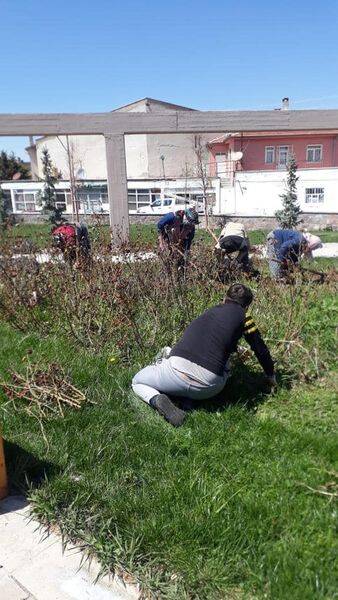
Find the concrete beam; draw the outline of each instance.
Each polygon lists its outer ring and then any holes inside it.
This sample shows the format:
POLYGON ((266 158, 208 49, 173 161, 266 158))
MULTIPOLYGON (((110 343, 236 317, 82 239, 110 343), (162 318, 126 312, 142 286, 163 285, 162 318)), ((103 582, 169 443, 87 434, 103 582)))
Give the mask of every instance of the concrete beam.
POLYGON ((110 220, 112 239, 113 244, 117 245, 129 239, 129 223, 128 196, 125 152, 124 135, 120 134, 116 135, 105 135, 107 170, 108 196, 110 211, 110 220))
POLYGON ((162 131, 175 132, 177 127, 176 113, 154 114, 149 115, 145 113, 115 113, 51 114, 0 114, 0 136, 53 135, 79 135, 83 134, 90 135, 108 135, 128 133, 151 133, 162 131))
POLYGON ((116 134, 179 133, 215 133, 243 131, 294 131, 302 129, 321 130, 338 129, 338 110, 279 111, 274 111, 179 111, 171 113, 125 113, 121 112, 78 114, 0 114, 0 136, 50 135, 93 134, 112 135, 116 134))
POLYGON ((116 111, 105 113, 73 114, 0 114, 0 136, 65 135, 105 135, 106 146, 108 190, 113 241, 127 240, 129 235, 128 199, 124 139, 124 134, 171 133, 208 133, 264 131, 295 131, 304 129, 323 130, 338 129, 338 110, 277 111, 232 111, 220 112, 182 111, 167 113, 127 113, 116 111))
POLYGON ((81 134, 103 134, 107 120, 107 113, 77 114, 61 114, 0 114, 0 135, 7 136, 22 136, 31 135, 35 136, 54 135, 81 134))

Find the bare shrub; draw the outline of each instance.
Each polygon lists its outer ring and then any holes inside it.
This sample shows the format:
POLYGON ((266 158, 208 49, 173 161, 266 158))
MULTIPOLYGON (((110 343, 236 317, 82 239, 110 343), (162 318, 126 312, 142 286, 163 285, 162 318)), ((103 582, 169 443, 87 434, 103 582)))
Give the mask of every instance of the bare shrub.
MULTIPOLYGON (((108 243, 102 242, 96 244, 92 263, 86 270, 78 270, 59 260, 38 265, 33 256, 23 259, 12 259, 15 249, 11 241, 1 250, 0 269, 0 318, 11 323, 20 330, 37 332, 43 335, 53 332, 71 337, 75 344, 93 350, 112 351, 121 362, 133 359, 142 362, 151 358, 161 346, 174 344, 188 323, 207 308, 222 301, 226 286, 219 281, 216 261, 209 247, 201 242, 196 242, 191 253, 188 269, 184 277, 178 272, 174 261, 164 254, 143 261, 138 253, 145 248, 143 243, 137 241, 123 248, 118 262, 113 262, 108 243)), ((295 372, 306 380, 320 376, 334 358, 333 330, 330 322, 331 302, 334 297, 335 282, 328 277, 323 286, 304 285, 299 275, 294 277, 294 285, 279 285, 264 276, 260 282, 250 283, 256 297, 252 311, 279 365, 291 374, 295 372)))

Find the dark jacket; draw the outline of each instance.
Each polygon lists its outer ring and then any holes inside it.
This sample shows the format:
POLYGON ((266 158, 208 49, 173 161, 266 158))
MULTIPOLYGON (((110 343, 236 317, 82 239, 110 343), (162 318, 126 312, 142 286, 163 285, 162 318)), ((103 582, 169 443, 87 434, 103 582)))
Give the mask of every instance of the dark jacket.
POLYGON ((238 303, 227 300, 224 304, 220 304, 206 311, 189 325, 176 345, 172 348, 170 356, 179 356, 197 364, 217 375, 223 375, 226 364, 232 352, 236 351, 238 341, 243 335, 253 351, 266 374, 270 377, 274 372, 274 365, 268 349, 262 338, 258 329, 251 317, 246 317, 245 311, 238 303))
POLYGON ((276 255, 277 259, 283 261, 289 258, 294 261, 298 259, 301 250, 301 246, 305 241, 305 239, 301 233, 295 230, 287 229, 277 229, 272 232, 276 241, 276 255))
POLYGON ((195 228, 194 224, 187 223, 183 223, 183 215, 171 212, 162 217, 158 222, 157 226, 158 232, 161 235, 170 243, 173 239, 177 238, 177 242, 181 242, 184 250, 189 250, 195 234, 195 228))

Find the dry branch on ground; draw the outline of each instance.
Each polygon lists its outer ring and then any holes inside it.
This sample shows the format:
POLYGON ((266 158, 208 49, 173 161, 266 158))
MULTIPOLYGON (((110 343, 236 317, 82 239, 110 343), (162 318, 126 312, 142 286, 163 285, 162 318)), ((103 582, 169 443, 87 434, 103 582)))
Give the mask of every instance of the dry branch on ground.
POLYGON ((42 370, 39 366, 28 363, 25 374, 21 374, 10 370, 12 382, 0 381, 0 385, 8 398, 15 403, 20 402, 25 402, 25 410, 29 413, 39 417, 60 416, 64 416, 64 407, 71 407, 75 409, 80 409, 83 404, 87 401, 85 394, 72 385, 62 368, 55 363, 51 363, 46 370, 42 370))

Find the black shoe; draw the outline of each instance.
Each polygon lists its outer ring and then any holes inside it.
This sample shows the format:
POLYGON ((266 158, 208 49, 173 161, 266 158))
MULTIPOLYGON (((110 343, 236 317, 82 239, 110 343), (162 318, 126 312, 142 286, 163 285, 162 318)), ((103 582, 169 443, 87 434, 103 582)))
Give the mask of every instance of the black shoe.
POLYGON ((177 408, 169 398, 169 397, 164 394, 159 394, 150 399, 150 405, 156 410, 171 424, 176 427, 178 427, 182 425, 186 415, 184 411, 177 408))

